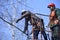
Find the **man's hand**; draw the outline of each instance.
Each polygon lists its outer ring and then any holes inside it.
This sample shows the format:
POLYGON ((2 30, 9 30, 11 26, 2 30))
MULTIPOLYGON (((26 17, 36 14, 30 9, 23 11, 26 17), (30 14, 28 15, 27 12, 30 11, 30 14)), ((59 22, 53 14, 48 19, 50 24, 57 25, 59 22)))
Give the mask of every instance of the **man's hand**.
POLYGON ((18 23, 18 21, 15 22, 18 23))
POLYGON ((60 21, 56 20, 54 22, 55 24, 59 24, 57 23, 60 21))
POLYGON ((21 19, 17 19, 19 20, 16 20, 16 23, 18 23, 18 21, 21 19))

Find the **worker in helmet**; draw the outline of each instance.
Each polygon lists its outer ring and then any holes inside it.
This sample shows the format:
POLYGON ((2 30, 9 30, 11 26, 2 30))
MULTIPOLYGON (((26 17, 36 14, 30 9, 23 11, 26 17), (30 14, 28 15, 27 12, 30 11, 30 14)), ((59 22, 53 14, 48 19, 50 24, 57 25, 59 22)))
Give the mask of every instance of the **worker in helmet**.
POLYGON ((24 31, 23 31, 25 34, 28 29, 28 22, 30 21, 31 17, 31 12, 29 11, 24 11, 20 14, 23 15, 15 22, 17 23, 24 18, 25 18, 25 24, 24 31))
POLYGON ((44 26, 41 25, 45 25, 43 23, 43 19, 41 19, 34 14, 29 11, 24 11, 20 14, 22 14, 21 18, 20 18, 15 22, 18 23, 18 21, 23 20, 21 19, 25 18, 25 22, 24 33, 25 31, 25 34, 28 29, 28 24, 29 20, 32 26, 33 26, 32 29, 33 29, 32 32, 33 36, 33 40, 38 40, 38 35, 40 31, 42 32, 40 33, 42 33, 45 40, 47 40, 47 36, 44 29, 44 26), (41 29, 42 29, 43 30, 41 30, 41 29))
POLYGON ((59 31, 60 31, 59 27, 60 28, 58 17, 56 13, 55 7, 56 8, 54 3, 52 3, 48 5, 48 7, 50 10, 50 15, 49 19, 50 19, 49 25, 52 32, 52 40, 60 40, 59 31))

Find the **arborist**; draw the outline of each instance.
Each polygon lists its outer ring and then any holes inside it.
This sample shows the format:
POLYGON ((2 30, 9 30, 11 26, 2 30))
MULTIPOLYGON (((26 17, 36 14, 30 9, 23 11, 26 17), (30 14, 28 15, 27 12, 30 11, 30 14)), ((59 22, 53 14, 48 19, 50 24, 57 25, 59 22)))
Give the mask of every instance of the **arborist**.
POLYGON ((25 18, 25 22, 24 33, 28 30, 28 22, 30 21, 31 22, 30 18, 31 20, 31 12, 29 11, 24 11, 20 14, 23 15, 15 22, 17 23, 24 18, 25 18))
POLYGON ((60 27, 58 17, 55 5, 54 3, 50 3, 48 6, 48 7, 50 10, 50 15, 49 19, 50 19, 49 25, 52 32, 52 40, 60 40, 60 33, 59 35, 60 31, 60 27))
POLYGON ((33 26, 32 30, 33 36, 33 40, 38 40, 38 35, 40 30, 43 35, 45 40, 47 40, 47 36, 44 30, 44 26, 42 26, 43 24, 43 19, 41 19, 31 12, 29 11, 24 11, 21 13, 22 15, 16 22, 16 23, 22 19, 25 18, 25 24, 24 31, 25 33, 28 29, 28 22, 29 20, 32 26, 33 26), (42 28, 42 32, 41 30, 42 28))

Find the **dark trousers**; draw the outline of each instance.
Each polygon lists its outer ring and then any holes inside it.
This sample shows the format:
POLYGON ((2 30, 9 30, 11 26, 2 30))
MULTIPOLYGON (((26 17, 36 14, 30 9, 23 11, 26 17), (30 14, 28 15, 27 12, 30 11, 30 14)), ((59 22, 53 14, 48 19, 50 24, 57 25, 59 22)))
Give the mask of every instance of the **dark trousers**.
POLYGON ((57 37, 52 37, 52 39, 50 40, 60 40, 60 37, 55 36, 57 37))
POLYGON ((43 35, 44 39, 44 40, 48 40, 47 37, 46 33, 44 32, 46 31, 42 31, 41 34, 43 35))
POLYGON ((60 36, 59 32, 60 30, 59 25, 54 25, 56 26, 53 26, 52 30, 51 28, 52 32, 52 40, 60 40, 60 36))
MULTIPOLYGON (((38 39, 38 35, 40 31, 41 30, 34 30, 34 37, 33 35, 34 39, 38 39)), ((47 36, 45 32, 46 31, 42 31, 41 33, 43 36, 45 40, 47 40, 47 36)))

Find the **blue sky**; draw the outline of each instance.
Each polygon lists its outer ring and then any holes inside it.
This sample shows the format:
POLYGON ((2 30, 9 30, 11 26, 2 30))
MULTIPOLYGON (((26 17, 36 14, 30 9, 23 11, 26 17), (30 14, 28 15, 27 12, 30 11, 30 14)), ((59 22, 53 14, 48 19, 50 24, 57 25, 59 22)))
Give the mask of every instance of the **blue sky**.
MULTIPOLYGON (((25 4, 28 5, 29 7, 27 7, 18 3, 18 4, 16 0, 8 0, 8 3, 12 4, 11 3, 16 3, 14 4, 16 8, 16 10, 15 10, 12 5, 7 5, 5 6, 8 9, 8 11, 12 15, 12 17, 16 16, 16 19, 18 19, 20 17, 21 13, 22 10, 26 9, 26 10, 30 10, 31 12, 33 12, 33 13, 41 13, 41 14, 46 14, 46 15, 49 15, 50 14, 50 10, 47 7, 48 4, 53 3, 56 5, 57 8, 60 8, 60 0, 27 0, 25 1, 26 3, 25 4), (30 9, 29 7, 31 7, 30 9), (16 15, 13 15, 16 14, 16 15)), ((6 23, 1 20, 0 20, 0 28, 2 28, 0 29, 0 33, 2 33, 0 34, 0 39, 1 39, 1 34, 5 34, 5 36, 7 36, 6 38, 7 38, 7 40, 12 40, 12 33, 11 33, 11 30, 10 30, 11 28, 6 23)), ((23 40, 26 39, 26 35, 23 34, 16 29, 15 29, 15 33, 16 35, 15 35, 15 39, 18 39, 19 40, 20 39, 20 40, 23 40), (23 39, 22 39, 23 36, 23 39)), ((19 21, 19 23, 16 24, 17 26, 22 26, 18 28, 21 28, 23 30, 23 27, 24 27, 24 19, 20 21, 19 21)), ((45 17, 45 16, 41 16, 44 20, 45 27, 48 23, 49 21, 48 17, 45 17)), ((3 2, 2 4, 6 4, 7 2, 6 0, 0 0, 0 2, 3 2)), ((2 9, 2 7, 0 8, 0 11, 2 11, 3 13, 5 13, 5 11, 4 8, 2 9), (2 10, 1 10, 2 9, 2 10)), ((2 36, 4 39, 1 40, 5 40, 4 35, 2 36)), ((21 1, 21 0, 18 0, 18 1, 21 1)), ((38 15, 40 17, 40 15, 38 15)), ((1 14, 1 13, 0 13, 1 14)), ((7 18, 8 18, 8 17, 7 18)))

